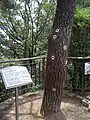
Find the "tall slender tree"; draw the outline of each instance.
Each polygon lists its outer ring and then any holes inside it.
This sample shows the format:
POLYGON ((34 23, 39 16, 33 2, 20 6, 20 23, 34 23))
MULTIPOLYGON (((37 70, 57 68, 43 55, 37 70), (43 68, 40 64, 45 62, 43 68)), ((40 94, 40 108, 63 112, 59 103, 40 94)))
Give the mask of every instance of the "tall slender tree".
POLYGON ((45 88, 44 95, 41 108, 41 111, 40 111, 43 116, 49 116, 56 113, 60 112, 60 107, 63 95, 63 91, 64 85, 67 81, 67 70, 66 68, 67 64, 68 48, 70 41, 72 27, 74 14, 75 10, 76 0, 57 0, 57 5, 55 17, 52 28, 51 32, 48 38, 48 47, 47 62, 46 67, 45 84, 45 88))
POLYGON ((5 40, 1 39, 0 49, 2 50, 3 53, 5 57, 8 56, 8 58, 12 57, 16 58, 27 57, 31 57, 44 54, 46 53, 47 46, 46 41, 47 34, 52 23, 53 15, 55 11, 55 7, 54 5, 55 3, 53 1, 51 2, 47 0, 0 0, 0 36, 5 36, 5 40), (3 52, 3 51, 7 51, 5 52, 3 52))

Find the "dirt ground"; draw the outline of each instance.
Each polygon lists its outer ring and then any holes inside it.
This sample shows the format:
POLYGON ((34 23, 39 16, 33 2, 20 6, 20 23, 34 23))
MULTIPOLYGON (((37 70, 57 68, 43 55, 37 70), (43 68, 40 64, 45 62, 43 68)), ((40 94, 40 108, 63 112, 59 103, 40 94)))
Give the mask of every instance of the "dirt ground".
MULTIPOLYGON (((41 113, 39 113, 42 100, 42 97, 38 95, 31 95, 27 97, 24 98, 26 99, 20 100, 19 101, 19 120, 44 120, 44 118, 39 114, 41 113)), ((88 108, 86 108, 82 106, 81 105, 80 99, 79 99, 75 97, 65 96, 63 99, 61 107, 62 111, 66 118, 66 120, 90 120, 90 114, 87 109, 88 108)), ((9 108, 3 111, 0 111, 0 120, 15 120, 15 104, 14 104, 10 106, 9 107, 9 108)))

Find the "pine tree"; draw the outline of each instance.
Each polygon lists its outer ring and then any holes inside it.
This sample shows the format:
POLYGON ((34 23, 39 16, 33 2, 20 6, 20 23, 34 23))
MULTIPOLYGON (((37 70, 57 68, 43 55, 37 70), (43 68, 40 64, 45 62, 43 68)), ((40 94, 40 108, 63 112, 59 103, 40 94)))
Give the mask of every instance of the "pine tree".
POLYGON ((67 64, 68 48, 70 41, 72 27, 74 14, 75 10, 76 0, 57 0, 57 5, 56 12, 52 28, 51 32, 48 38, 48 48, 47 61, 46 66, 45 83, 45 88, 44 95, 41 108, 41 114, 46 117, 54 114, 60 112, 60 107, 63 96, 63 90, 64 86, 67 81, 67 64))

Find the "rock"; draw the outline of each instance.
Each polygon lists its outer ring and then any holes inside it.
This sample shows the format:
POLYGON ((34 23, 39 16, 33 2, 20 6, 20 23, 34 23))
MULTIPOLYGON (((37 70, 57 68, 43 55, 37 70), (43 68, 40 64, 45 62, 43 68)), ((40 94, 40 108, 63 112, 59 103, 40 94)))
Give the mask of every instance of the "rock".
POLYGON ((90 103, 88 107, 88 112, 90 112, 90 103))
POLYGON ((90 95, 86 96, 86 97, 82 99, 82 105, 86 107, 89 107, 90 109, 90 95))

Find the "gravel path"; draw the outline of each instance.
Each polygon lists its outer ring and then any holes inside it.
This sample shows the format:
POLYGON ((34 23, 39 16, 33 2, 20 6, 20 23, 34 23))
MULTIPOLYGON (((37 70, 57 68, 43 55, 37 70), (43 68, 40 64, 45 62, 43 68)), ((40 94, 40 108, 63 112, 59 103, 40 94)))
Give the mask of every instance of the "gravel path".
MULTIPOLYGON (((44 120, 44 118, 39 114, 41 113, 39 113, 42 100, 42 97, 38 95, 34 95, 26 97, 22 100, 20 100, 19 105, 19 120, 44 120)), ((66 120, 90 120, 90 114, 87 109, 88 108, 86 108, 82 106, 81 105, 80 100, 74 97, 70 97, 66 96, 68 97, 64 97, 61 107, 62 110, 66 118, 66 120)), ((15 120, 15 107, 14 102, 8 109, 0 111, 0 120, 15 120)))

